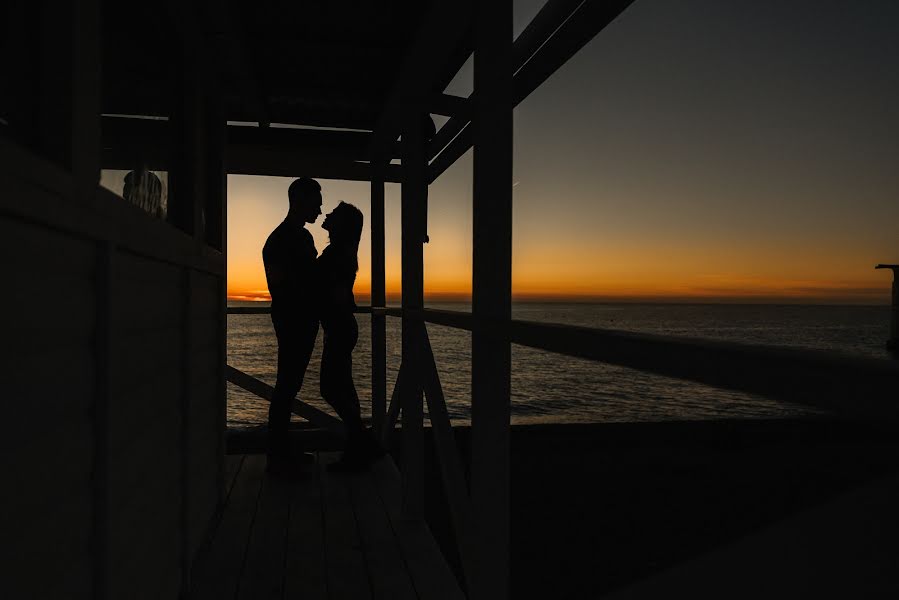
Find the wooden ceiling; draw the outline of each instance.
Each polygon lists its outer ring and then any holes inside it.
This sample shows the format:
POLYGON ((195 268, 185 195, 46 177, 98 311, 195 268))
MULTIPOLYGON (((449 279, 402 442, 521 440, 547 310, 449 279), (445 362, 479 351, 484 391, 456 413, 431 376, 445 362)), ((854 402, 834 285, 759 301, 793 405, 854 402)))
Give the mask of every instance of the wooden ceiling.
MULTIPOLYGON (((364 2, 259 0, 252 2, 181 2, 132 4, 106 0, 103 15, 103 113, 108 114, 171 116, 174 92, 177 88, 185 45, 197 44, 207 59, 205 64, 219 76, 228 121, 292 124, 373 131, 401 71, 401 67, 432 4, 426 0, 400 0, 364 2)), ((437 82, 433 91, 439 93, 471 51, 463 43, 453 53, 451 73, 437 82)))

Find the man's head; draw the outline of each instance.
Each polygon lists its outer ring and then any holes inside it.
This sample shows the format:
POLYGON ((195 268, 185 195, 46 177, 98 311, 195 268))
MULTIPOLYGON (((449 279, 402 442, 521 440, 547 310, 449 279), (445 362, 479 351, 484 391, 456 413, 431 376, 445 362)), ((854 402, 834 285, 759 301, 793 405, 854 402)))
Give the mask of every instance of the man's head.
POLYGON ((309 178, 303 177, 293 181, 289 187, 288 192, 289 203, 290 205, 289 214, 295 215, 305 223, 313 223, 321 213, 322 198, 320 185, 316 180, 309 178))

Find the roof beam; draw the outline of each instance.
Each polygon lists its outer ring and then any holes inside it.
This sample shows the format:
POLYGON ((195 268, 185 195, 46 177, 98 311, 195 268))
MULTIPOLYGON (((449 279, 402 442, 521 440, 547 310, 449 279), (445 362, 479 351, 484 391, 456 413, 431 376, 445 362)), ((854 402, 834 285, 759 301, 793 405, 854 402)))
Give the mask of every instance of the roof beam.
MULTIPOLYGON (((317 177, 369 181, 371 176, 371 167, 366 161, 372 133, 271 127, 266 129, 244 126, 227 126, 227 169, 230 173, 289 176, 315 172, 317 177)), ((128 170, 142 166, 154 170, 167 170, 171 168, 172 146, 169 121, 112 117, 103 117, 103 157, 102 168, 128 170)), ((385 174, 385 181, 398 181, 398 165, 388 165, 385 174)))
MULTIPOLYGON (((325 157, 353 161, 363 161, 368 159, 368 150, 373 135, 368 132, 282 127, 272 127, 265 129, 249 126, 228 125, 226 130, 229 147, 237 146, 256 147, 289 152, 306 152, 311 156, 325 157)), ((103 117, 103 147, 112 154, 118 152, 154 155, 166 158, 171 150, 169 127, 170 121, 164 120, 119 117, 103 117)), ((393 148, 396 157, 399 149, 396 144, 393 148)))
POLYGON ((567 20, 558 27, 545 43, 541 45, 534 55, 516 71, 513 86, 513 101, 516 105, 529 95, 591 40, 603 29, 620 15, 635 0, 609 0, 602 2, 593 0, 583 2, 567 20))
POLYGON ((428 103, 428 112, 440 115, 451 117, 470 118, 470 103, 468 97, 462 97, 445 94, 433 94, 428 103))
POLYGON ((228 62, 239 82, 242 92, 242 96, 262 128, 268 128, 271 122, 265 99, 258 80, 253 71, 248 58, 242 36, 237 32, 235 24, 229 23, 229 30, 225 34, 231 60, 228 62))
POLYGON ((472 3, 468 1, 458 3, 447 0, 438 0, 432 5, 405 57, 393 90, 378 121, 370 151, 371 160, 382 162, 391 145, 398 139, 403 123, 410 107, 426 110, 428 96, 443 89, 435 89, 441 82, 445 88, 447 66, 457 64, 461 54, 459 47, 470 43, 472 3))
MULTIPOLYGON (((548 0, 538 13, 514 41, 512 53, 513 73, 520 69, 534 54, 558 29, 585 0, 548 0)), ((429 158, 435 158, 464 129, 470 120, 470 115, 448 115, 454 117, 444 125, 431 141, 428 148, 429 158)), ((468 100, 474 101, 474 93, 468 100)))
MULTIPOLYGON (((543 8, 513 44, 513 107, 520 103, 629 6, 634 0, 549 0, 543 8)), ((438 177, 470 147, 470 137, 464 138, 460 134, 466 127, 470 119, 453 117, 439 130, 430 144, 428 151, 433 159, 429 175, 432 181, 438 177), (452 151, 446 158, 439 159, 441 153, 452 151)), ((474 101, 475 91, 469 98, 470 103, 474 101)))
MULTIPOLYGON (((372 163, 347 161, 342 159, 332 159, 312 156, 307 152, 297 152, 240 146, 228 146, 225 170, 231 174, 295 177, 304 176, 316 178, 361 181, 371 181, 374 175, 374 169, 372 163)), ((386 182, 400 182, 400 167, 396 165, 382 165, 378 170, 378 175, 386 182)))

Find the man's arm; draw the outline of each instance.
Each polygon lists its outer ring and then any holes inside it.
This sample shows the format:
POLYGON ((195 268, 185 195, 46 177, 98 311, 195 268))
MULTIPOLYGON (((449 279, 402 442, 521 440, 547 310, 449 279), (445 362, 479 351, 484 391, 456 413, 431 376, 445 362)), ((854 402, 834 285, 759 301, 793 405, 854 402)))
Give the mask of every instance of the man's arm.
POLYGON ((283 252, 274 246, 273 240, 269 239, 263 248, 262 254, 267 284, 270 294, 274 295, 276 289, 279 290, 285 287, 288 282, 288 270, 284 262, 283 252))

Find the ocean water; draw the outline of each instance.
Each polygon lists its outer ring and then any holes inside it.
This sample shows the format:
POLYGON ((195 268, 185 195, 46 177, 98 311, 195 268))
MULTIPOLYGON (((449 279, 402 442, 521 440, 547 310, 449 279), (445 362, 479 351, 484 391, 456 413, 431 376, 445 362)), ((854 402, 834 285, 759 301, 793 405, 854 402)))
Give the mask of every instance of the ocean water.
MULTIPOLYGON (((512 418, 514 423, 560 422, 611 422, 733 418, 785 417, 813 414, 805 408, 623 368, 571 358, 513 345, 512 352, 512 418)), ((513 305, 513 317, 517 319, 631 331, 835 351, 854 355, 889 358, 884 346, 889 326, 889 306, 718 305, 704 304, 590 304, 524 303, 513 305)), ((470 332, 428 324, 428 330, 450 416, 455 423, 468 421, 470 406, 470 332)), ((277 346, 269 315, 228 315, 228 363, 274 386, 277 346)), ((354 357, 354 377, 364 414, 370 414, 371 382, 371 317, 357 314, 360 334, 354 357)), ((228 383, 228 420, 231 427, 253 426, 266 422, 267 402, 228 383)), ((321 398, 318 388, 322 338, 320 333, 300 398, 333 414, 321 398)), ((387 317, 388 399, 400 364, 400 319, 387 317)), ((469 311, 470 304, 430 304, 430 308, 469 311)))

